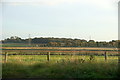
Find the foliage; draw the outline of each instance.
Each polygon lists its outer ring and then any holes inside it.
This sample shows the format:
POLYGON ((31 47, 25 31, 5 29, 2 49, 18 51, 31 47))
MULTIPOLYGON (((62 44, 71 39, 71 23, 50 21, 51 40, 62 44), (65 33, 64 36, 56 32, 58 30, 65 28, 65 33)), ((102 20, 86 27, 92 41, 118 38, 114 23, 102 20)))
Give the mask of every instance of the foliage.
MULTIPOLYGON (((120 40, 114 40, 107 42, 99 42, 92 40, 87 41, 87 40, 82 39, 78 39, 64 38, 55 38, 51 37, 53 38, 47 37, 49 38, 45 38, 39 37, 41 38, 31 38, 31 41, 32 45, 31 46, 35 46, 39 47, 37 46, 46 47, 119 47, 120 41, 120 40)), ((21 39, 20 37, 14 36, 16 37, 13 36, 4 40, 2 40, 3 45, 4 44, 13 43, 17 43, 22 44, 20 45, 27 44, 28 44, 29 40, 30 39, 21 39)), ((18 44, 16 45, 20 46, 18 44)), ((31 45, 27 45, 29 46, 31 45)))

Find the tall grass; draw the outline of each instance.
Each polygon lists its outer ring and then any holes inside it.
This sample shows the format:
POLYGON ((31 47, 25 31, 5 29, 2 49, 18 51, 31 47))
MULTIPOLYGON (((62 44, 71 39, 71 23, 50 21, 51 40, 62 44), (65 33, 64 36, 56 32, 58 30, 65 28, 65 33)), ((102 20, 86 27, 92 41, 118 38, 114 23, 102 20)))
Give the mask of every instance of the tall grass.
POLYGON ((46 55, 36 55, 32 56, 26 55, 16 55, 14 56, 8 56, 8 61, 5 65, 5 63, 3 63, 3 78, 115 78, 119 77, 117 75, 117 57, 108 57, 108 61, 104 61, 104 57, 99 56, 95 56, 95 59, 92 61, 89 60, 89 56, 74 56, 66 55, 62 56, 58 55, 51 55, 49 63, 48 60, 47 62, 46 55), (81 61, 84 60, 84 62, 81 61))

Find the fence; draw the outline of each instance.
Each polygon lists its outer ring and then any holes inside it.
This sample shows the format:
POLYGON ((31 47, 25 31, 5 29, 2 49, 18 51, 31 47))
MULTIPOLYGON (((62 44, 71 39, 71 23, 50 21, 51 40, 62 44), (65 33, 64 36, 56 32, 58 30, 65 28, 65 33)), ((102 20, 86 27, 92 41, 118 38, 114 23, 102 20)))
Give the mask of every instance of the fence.
MULTIPOLYGON (((7 58, 8 55, 42 55, 40 54, 9 54, 6 52, 5 51, 4 58, 4 62, 6 63, 8 59, 7 58)), ((48 53, 46 55, 45 53, 47 61, 50 61, 50 52, 46 52, 48 53)), ((104 58, 106 62, 107 60, 107 56, 108 58, 107 53, 106 51, 104 54, 104 58)), ((90 55, 90 60, 91 60, 93 55, 90 55)))
MULTIPOLYGON (((107 55, 111 53, 115 55, 119 54, 118 53, 118 50, 113 48, 81 48, 75 47, 77 48, 73 47, 63 47, 65 48, 61 47, 63 48, 57 47, 2 47, 2 51, 4 52, 3 56, 4 54, 4 60, 5 64, 7 61, 7 57, 8 55, 46 55, 47 62, 48 61, 50 61, 50 55, 57 55, 52 53, 53 52, 57 52, 62 53, 60 52, 67 53, 72 53, 73 54, 77 52, 78 53, 84 53, 82 54, 89 55, 91 60, 93 54, 94 56, 95 54, 98 55, 103 55, 104 56, 104 60, 107 61, 107 57, 109 57, 107 55), (24 52, 44 52, 48 54, 24 54, 26 53, 22 54, 21 53, 24 52), (15 52, 19 52, 21 54, 15 54, 15 52), (9 54, 9 52, 13 52, 11 53, 9 54), (88 53, 88 54, 84 54, 86 53, 88 53), (14 51, 14 54, 13 53, 14 51)), ((65 55, 67 55, 66 53, 65 55)))

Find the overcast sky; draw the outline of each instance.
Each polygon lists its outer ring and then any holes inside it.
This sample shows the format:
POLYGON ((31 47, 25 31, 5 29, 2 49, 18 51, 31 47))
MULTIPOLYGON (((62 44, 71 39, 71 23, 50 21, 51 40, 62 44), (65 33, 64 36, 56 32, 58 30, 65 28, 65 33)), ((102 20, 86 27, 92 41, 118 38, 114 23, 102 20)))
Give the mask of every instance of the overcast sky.
POLYGON ((84 39, 89 40, 91 35, 91 39, 93 39, 97 41, 104 41, 117 40, 118 38, 118 1, 120 0, 2 0, 2 7, 0 7, 2 10, 2 20, 2 37, 3 39, 7 38, 11 36, 18 36, 22 38, 28 38, 28 35, 31 34, 31 37, 56 37, 63 38, 61 37, 68 38, 73 38, 84 39))

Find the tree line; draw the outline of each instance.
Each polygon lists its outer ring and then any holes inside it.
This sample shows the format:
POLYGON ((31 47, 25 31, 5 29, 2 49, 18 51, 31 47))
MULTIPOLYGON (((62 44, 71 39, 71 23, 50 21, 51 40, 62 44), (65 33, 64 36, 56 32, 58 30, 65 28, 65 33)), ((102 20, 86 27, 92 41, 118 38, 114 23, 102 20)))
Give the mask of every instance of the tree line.
POLYGON ((19 37, 15 36, 12 36, 12 37, 5 39, 1 41, 3 44, 8 43, 19 43, 26 44, 30 43, 31 46, 44 47, 117 47, 115 48, 119 47, 120 40, 112 40, 108 42, 104 41, 100 41, 100 42, 92 40, 86 41, 88 40, 82 39, 78 39, 64 38, 58 38, 50 37, 46 38, 40 37, 41 38, 34 37, 36 38, 23 39, 19 37))

